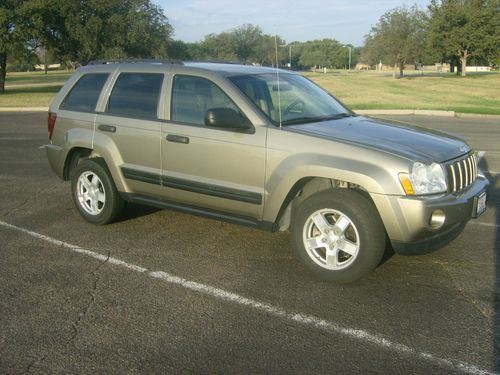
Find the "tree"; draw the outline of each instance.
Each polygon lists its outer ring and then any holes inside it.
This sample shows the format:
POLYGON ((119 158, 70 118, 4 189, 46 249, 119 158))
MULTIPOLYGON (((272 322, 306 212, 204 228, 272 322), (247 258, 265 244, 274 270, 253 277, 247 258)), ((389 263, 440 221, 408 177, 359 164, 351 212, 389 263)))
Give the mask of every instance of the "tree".
POLYGON ((152 4, 150 0, 82 0, 78 1, 56 0, 30 0, 26 2, 25 10, 32 32, 42 46, 48 49, 70 66, 83 65, 91 60, 102 59, 114 59, 130 57, 145 58, 159 58, 166 57, 168 44, 171 38, 172 30, 165 15, 160 7, 152 4))
POLYGON ((403 76, 404 64, 412 62, 416 62, 422 58, 425 42, 425 29, 427 21, 427 14, 414 5, 410 8, 404 7, 396 8, 382 15, 377 24, 371 28, 371 32, 367 36, 365 41, 364 58, 372 64, 378 63, 381 58, 385 61, 390 61, 394 66, 396 78, 396 71, 399 67, 399 77, 403 76))
POLYGON ((18 26, 20 21, 20 13, 19 11, 22 1, 18 0, 3 0, 2 5, 0 5, 0 93, 5 92, 5 82, 7 70, 7 62, 10 55, 25 49, 21 31, 18 26))
POLYGON ((192 43, 186 43, 186 44, 188 59, 195 60, 205 60, 207 59, 205 51, 202 47, 201 43, 199 42, 194 42, 192 43))
POLYGON ((461 74, 465 77, 467 64, 469 58, 486 59, 492 62, 499 56, 500 38, 500 16, 498 0, 432 0, 429 6, 430 15, 429 42, 433 48, 440 51, 442 59, 450 61, 454 58, 458 59, 461 65, 461 74))
POLYGON ((299 62, 300 65, 309 67, 314 66, 319 66, 337 68, 344 68, 348 63, 348 49, 335 39, 324 39, 322 40, 314 40, 303 43, 299 62))
POLYGON ((234 29, 231 34, 233 39, 234 47, 234 51, 239 60, 245 62, 251 57, 256 57, 256 51, 259 46, 262 42, 262 30, 259 26, 255 26, 250 24, 245 24, 234 29))
POLYGON ((167 56, 172 59, 179 60, 189 60, 193 59, 193 58, 190 53, 189 48, 189 44, 186 43, 180 40, 175 40, 170 42, 167 48, 167 56))
POLYGON ((272 66, 276 66, 278 59, 278 65, 282 67, 288 63, 288 47, 285 52, 286 45, 283 39, 278 36, 274 36, 263 34, 253 50, 253 57, 254 61, 262 65, 272 66), (276 47, 278 47, 278 56, 276 56, 276 47))
POLYGON ((352 64, 351 67, 352 69, 352 66, 357 66, 355 65, 359 62, 361 62, 361 57, 363 48, 358 46, 359 47, 354 47, 352 48, 351 63, 352 64))
POLYGON ((210 34, 206 36, 201 44, 201 55, 198 57, 202 60, 217 60, 234 61, 238 59, 235 52, 235 42, 233 37, 230 32, 223 32, 219 34, 210 34))
POLYGON ((172 29, 162 9, 148 0, 81 0, 77 1, 59 0, 1 0, 0 7, 0 93, 4 91, 7 62, 8 58, 27 51, 32 54, 39 48, 47 49, 53 56, 71 66, 83 65, 94 59, 114 59, 127 57, 148 58, 161 58, 167 56, 167 47, 171 37, 172 29))
POLYGON ((188 48, 191 53, 192 58, 200 60, 214 60, 250 62, 271 65, 276 64, 275 47, 275 39, 277 38, 278 47, 283 44, 283 40, 279 37, 263 34, 260 27, 248 24, 244 24, 234 29, 217 34, 208 34, 201 43, 188 45, 188 48))

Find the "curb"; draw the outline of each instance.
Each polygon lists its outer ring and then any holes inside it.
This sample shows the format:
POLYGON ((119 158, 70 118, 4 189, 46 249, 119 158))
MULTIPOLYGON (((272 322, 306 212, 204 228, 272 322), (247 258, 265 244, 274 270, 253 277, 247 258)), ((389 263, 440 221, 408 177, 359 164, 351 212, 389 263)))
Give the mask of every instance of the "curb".
POLYGON ((452 111, 432 110, 407 110, 403 109, 399 110, 381 109, 379 110, 355 110, 354 112, 361 115, 422 115, 427 116, 448 117, 471 118, 488 118, 493 119, 497 118, 500 119, 500 115, 479 114, 465 113, 461 113, 452 111))
POLYGON ((48 107, 0 107, 0 112, 48 112, 48 107))
POLYGON ((468 118, 483 118, 500 119, 500 115, 491 115, 481 114, 463 113, 455 113, 455 117, 468 118))

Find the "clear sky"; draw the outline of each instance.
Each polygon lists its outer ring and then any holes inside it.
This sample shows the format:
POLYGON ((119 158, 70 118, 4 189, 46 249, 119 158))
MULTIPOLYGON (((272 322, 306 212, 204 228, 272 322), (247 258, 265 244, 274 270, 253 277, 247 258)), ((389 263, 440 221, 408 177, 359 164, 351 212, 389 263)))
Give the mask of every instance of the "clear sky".
POLYGON ((246 23, 260 26, 264 33, 273 35, 276 33, 288 42, 328 38, 336 39, 345 44, 362 45, 365 35, 369 33, 371 26, 377 23, 381 15, 387 11, 399 6, 416 4, 424 10, 431 0, 303 0, 299 1, 295 0, 152 0, 163 8, 170 23, 174 28, 174 38, 187 42, 201 41, 205 35, 229 30, 246 23))

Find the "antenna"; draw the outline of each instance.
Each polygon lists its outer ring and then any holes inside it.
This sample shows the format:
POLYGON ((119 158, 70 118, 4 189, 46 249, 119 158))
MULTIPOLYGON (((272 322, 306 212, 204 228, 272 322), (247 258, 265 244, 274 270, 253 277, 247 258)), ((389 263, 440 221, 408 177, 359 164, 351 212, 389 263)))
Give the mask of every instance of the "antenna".
POLYGON ((282 127, 282 116, 281 105, 280 84, 279 69, 278 48, 278 37, 276 33, 275 34, 275 45, 276 65, 276 73, 278 82, 277 86, 278 90, 278 104, 279 120, 279 124, 280 130, 282 127))

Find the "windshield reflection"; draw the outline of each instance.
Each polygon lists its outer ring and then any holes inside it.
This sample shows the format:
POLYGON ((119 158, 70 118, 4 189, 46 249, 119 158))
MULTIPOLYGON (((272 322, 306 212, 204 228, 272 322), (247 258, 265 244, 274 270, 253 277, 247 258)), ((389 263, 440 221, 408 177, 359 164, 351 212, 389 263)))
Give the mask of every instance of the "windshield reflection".
POLYGON ((336 119, 355 115, 346 108, 320 87, 309 80, 297 74, 279 73, 279 84, 277 75, 270 73, 265 74, 234 76, 229 78, 274 124, 279 125, 281 120, 281 125, 291 125, 336 119))

